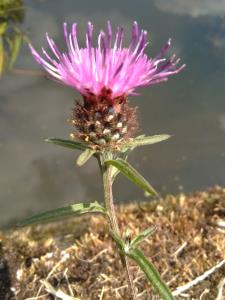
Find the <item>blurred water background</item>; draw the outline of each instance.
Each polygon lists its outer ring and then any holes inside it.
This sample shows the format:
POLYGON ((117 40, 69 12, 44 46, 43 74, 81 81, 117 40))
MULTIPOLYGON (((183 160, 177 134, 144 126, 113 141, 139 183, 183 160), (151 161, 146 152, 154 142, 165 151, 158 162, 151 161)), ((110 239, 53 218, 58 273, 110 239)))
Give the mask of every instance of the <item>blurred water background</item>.
MULTIPOLYGON (((154 56, 170 36, 173 40, 172 51, 179 55, 187 65, 186 70, 172 78, 166 83, 140 90, 140 95, 130 98, 131 104, 139 106, 140 133, 153 134, 169 133, 174 136, 168 141, 136 150, 129 158, 135 166, 154 186, 162 194, 193 191, 217 184, 223 185, 225 177, 225 1, 217 0, 144 0, 122 1, 84 0, 80 1, 66 0, 20 0, 24 7, 24 15, 20 25, 37 49, 46 44, 44 32, 48 32, 63 48, 62 22, 66 21, 70 24, 75 20, 79 25, 80 40, 83 40, 87 21, 92 20, 96 30, 104 29, 107 20, 111 20, 114 26, 123 25, 128 35, 132 21, 137 20, 141 27, 149 32, 150 46, 146 49, 149 55, 154 56)), ((72 130, 71 126, 68 122, 74 99, 81 97, 70 88, 58 84, 39 75, 39 68, 32 58, 26 42, 23 42, 20 53, 12 71, 4 73, 0 80, 0 226, 5 226, 23 217, 44 210, 62 206, 69 203, 85 201, 102 200, 101 184, 96 161, 91 159, 83 168, 79 168, 74 164, 78 153, 42 142, 45 137, 55 137, 68 138, 72 130)), ((144 193, 121 176, 115 184, 116 200, 122 202, 146 199, 144 193)))

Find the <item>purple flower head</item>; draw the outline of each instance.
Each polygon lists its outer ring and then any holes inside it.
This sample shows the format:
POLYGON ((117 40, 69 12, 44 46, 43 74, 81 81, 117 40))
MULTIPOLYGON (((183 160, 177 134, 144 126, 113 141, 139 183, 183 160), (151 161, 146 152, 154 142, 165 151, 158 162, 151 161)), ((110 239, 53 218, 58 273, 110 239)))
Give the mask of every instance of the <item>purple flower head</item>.
POLYGON ((170 75, 175 74, 182 70, 186 65, 177 66, 179 59, 174 55, 168 59, 163 57, 171 44, 170 39, 155 58, 148 58, 144 51, 147 45, 147 32, 139 29, 137 22, 133 23, 130 43, 128 47, 123 46, 124 36, 123 28, 118 28, 113 39, 113 33, 111 23, 107 22, 107 29, 106 33, 101 30, 98 36, 97 46, 94 48, 93 33, 93 26, 89 21, 86 36, 86 48, 79 47, 77 36, 77 24, 73 23, 71 32, 68 33, 66 22, 64 25, 64 36, 68 48, 66 53, 60 52, 54 41, 46 34, 47 41, 52 53, 51 57, 42 47, 43 56, 37 53, 35 49, 30 45, 32 53, 35 59, 50 75, 54 79, 67 85, 71 86, 77 90, 88 100, 97 100, 103 98, 114 102, 114 99, 123 98, 130 94, 134 93, 135 88, 155 84, 167 80, 170 75))

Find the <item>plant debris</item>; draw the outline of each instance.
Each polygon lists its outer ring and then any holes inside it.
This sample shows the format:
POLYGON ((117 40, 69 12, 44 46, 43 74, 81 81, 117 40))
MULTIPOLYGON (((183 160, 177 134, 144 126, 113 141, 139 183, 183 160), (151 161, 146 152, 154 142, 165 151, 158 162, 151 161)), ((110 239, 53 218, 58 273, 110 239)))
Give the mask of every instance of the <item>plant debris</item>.
MULTIPOLYGON (((78 218, 71 218, 65 221, 33 226, 22 229, 0 232, 0 300, 45 300, 56 299, 57 294, 66 299, 96 300, 129 299, 129 294, 127 290, 126 273, 122 269, 119 257, 108 231, 107 223, 102 216, 84 217, 78 218)), ((222 263, 225 258, 225 188, 216 187, 189 195, 181 194, 177 196, 170 195, 158 201, 151 201, 118 206, 117 210, 120 228, 123 233, 128 229, 132 236, 149 227, 156 225, 158 230, 140 246, 145 255, 153 262, 173 292, 185 285, 191 286, 177 296, 176 299, 205 300, 225 299, 225 289, 224 285, 225 271, 225 264, 222 263), (198 284, 192 285, 192 281, 198 284)), ((159 299, 152 289, 141 271, 131 262, 131 270, 139 300, 159 299)))

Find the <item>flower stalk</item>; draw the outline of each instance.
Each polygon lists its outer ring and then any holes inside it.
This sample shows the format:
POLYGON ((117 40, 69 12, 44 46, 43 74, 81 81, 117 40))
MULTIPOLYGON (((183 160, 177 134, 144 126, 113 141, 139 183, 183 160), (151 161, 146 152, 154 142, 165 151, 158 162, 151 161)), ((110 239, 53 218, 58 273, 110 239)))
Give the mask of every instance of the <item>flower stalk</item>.
POLYGON ((111 229, 117 233, 118 235, 119 233, 119 229, 116 214, 115 208, 113 200, 112 183, 112 166, 108 166, 105 165, 101 166, 101 170, 103 183, 104 197, 106 209, 108 211, 111 229))
MULTIPOLYGON (((113 198, 113 194, 112 187, 113 183, 112 174, 112 166, 104 164, 105 159, 106 159, 107 160, 112 159, 112 154, 109 152, 103 156, 106 157, 102 160, 103 162, 99 161, 100 169, 102 177, 103 183, 104 198, 106 210, 108 212, 110 225, 110 229, 114 232, 119 236, 120 236, 120 232, 117 219, 114 203, 113 198)), ((131 294, 131 299, 133 300, 137 300, 137 296, 134 285, 132 276, 130 271, 128 259, 126 256, 121 253, 120 252, 120 256, 122 264, 126 271, 128 283, 128 287, 130 288, 131 294)))

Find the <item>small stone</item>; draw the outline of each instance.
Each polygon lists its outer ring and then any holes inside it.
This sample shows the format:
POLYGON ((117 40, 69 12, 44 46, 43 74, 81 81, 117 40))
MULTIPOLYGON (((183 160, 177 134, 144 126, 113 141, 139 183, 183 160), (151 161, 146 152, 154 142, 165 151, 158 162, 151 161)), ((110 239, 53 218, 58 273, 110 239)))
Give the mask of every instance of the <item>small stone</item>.
POLYGON ((122 128, 123 124, 122 122, 118 122, 116 126, 118 128, 122 128))

